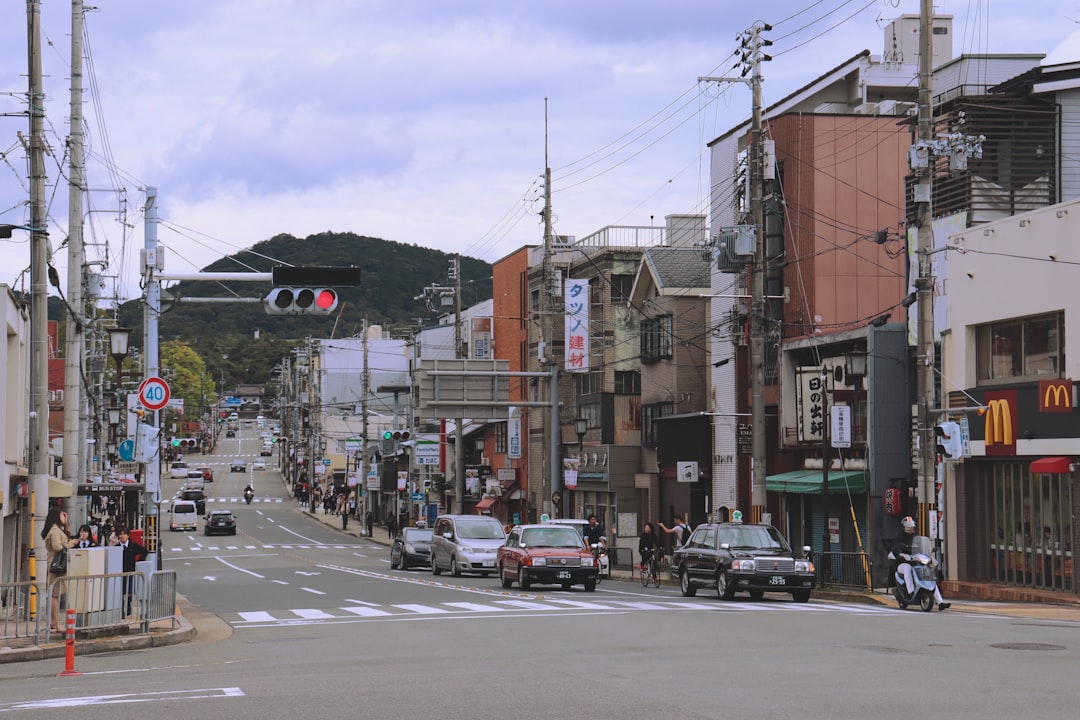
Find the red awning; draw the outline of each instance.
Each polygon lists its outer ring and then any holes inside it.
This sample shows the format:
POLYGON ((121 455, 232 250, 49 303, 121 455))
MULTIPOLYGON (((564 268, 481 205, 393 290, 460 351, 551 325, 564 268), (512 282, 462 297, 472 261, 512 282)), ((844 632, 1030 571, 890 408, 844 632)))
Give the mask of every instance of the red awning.
POLYGON ((496 502, 496 498, 492 497, 485 497, 476 504, 475 509, 477 512, 481 512, 490 509, 492 505, 496 502))
POLYGON ((1070 466, 1075 462, 1072 457, 1046 457, 1033 461, 1030 466, 1031 473, 1044 473, 1067 474, 1071 472, 1070 466))

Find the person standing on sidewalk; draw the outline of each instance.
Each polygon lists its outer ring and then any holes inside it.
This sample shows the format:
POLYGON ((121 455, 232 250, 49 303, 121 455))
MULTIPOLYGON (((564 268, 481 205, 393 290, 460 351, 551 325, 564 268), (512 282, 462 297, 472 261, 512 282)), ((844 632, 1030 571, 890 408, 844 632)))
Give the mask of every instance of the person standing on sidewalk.
POLYGON ((337 500, 337 512, 341 518, 343 530, 347 529, 349 513, 348 503, 345 498, 344 494, 339 494, 337 500))
POLYGON ((392 539, 396 536, 397 530, 397 523, 395 518, 393 514, 388 514, 386 522, 386 526, 388 533, 389 538, 392 539))
POLYGON ((365 513, 364 523, 365 521, 366 535, 371 538, 373 531, 373 513, 369 510, 365 513))

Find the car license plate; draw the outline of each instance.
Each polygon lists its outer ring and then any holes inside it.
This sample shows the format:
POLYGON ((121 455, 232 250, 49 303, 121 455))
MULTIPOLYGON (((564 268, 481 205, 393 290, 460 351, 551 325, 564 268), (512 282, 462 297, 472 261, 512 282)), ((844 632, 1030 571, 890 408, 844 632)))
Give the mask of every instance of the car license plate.
POLYGON ((571 573, 568 571, 559 571, 557 574, 557 579, 562 580, 571 580, 571 573))
POLYGON ((494 567, 494 560, 485 560, 481 563, 483 567, 494 567))
POLYGON ((771 576, 769 582, 770 585, 786 585, 786 578, 783 576, 771 576))

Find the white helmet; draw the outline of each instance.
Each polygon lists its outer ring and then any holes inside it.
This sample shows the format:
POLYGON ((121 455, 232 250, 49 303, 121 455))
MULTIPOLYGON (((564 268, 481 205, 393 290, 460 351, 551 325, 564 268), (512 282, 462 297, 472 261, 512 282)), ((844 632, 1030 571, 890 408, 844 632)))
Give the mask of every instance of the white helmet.
POLYGON ((905 516, 901 521, 901 526, 905 529, 915 529, 915 521, 909 516, 905 516))

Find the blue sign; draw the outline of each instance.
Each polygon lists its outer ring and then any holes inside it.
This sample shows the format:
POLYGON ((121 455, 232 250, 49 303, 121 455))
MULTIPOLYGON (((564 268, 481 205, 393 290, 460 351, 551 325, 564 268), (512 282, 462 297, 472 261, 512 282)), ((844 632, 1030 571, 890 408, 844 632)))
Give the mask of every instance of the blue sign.
POLYGON ((119 444, 118 449, 118 454, 121 460, 127 462, 132 462, 134 459, 134 439, 126 439, 119 444))
POLYGON ((423 493, 412 493, 411 498, 412 502, 423 502, 424 498, 423 493))

